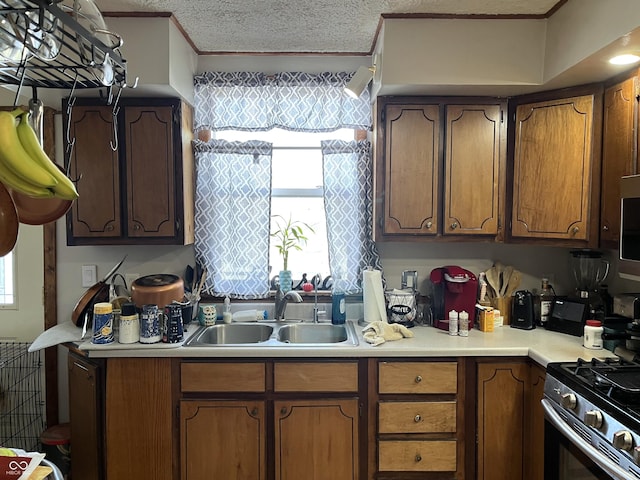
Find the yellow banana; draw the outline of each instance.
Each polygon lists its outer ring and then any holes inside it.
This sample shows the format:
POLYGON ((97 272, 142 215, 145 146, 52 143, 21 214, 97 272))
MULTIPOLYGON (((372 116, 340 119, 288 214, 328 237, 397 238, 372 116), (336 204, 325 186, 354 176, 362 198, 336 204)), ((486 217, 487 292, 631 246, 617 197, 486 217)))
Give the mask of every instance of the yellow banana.
POLYGON ((19 109, 13 112, 0 111, 0 161, 13 173, 27 182, 39 187, 53 187, 59 182, 46 170, 32 159, 25 151, 18 137, 16 128, 15 117, 23 110, 19 109))
POLYGON ((8 188, 14 191, 17 191, 29 196, 39 198, 49 198, 54 196, 54 191, 50 188, 38 187, 26 181, 22 178, 16 175, 1 162, 0 163, 0 181, 8 188))
POLYGON ((78 193, 73 183, 64 173, 48 156, 41 146, 34 130, 28 122, 29 113, 25 112, 20 115, 20 121, 16 129, 20 141, 27 154, 37 163, 51 174, 57 180, 58 184, 52 187, 56 196, 68 200, 73 200, 78 198, 78 193))

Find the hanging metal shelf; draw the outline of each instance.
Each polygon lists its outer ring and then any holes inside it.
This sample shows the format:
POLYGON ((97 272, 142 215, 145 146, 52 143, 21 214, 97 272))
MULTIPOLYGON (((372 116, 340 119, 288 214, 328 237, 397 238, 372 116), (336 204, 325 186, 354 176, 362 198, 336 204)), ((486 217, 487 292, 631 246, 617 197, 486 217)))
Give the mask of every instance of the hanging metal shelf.
POLYGON ((62 0, 2 0, 0 4, 0 84, 26 86, 37 88, 54 88, 67 89, 102 88, 106 86, 127 87, 127 82, 127 61, 120 55, 121 38, 116 34, 101 30, 90 31, 73 16, 63 9, 62 0), (113 46, 106 45, 100 38, 114 38, 113 46))

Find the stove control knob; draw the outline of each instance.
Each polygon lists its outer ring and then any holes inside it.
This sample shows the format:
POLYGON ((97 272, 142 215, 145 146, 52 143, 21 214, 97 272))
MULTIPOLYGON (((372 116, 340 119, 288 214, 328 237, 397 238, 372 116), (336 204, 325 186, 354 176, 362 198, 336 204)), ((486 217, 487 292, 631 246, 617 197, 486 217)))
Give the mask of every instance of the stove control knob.
POLYGON ((633 445, 633 439, 631 433, 628 431, 622 430, 617 432, 613 436, 613 446, 618 449, 630 451, 633 445))
POLYGON ((577 402, 577 400, 575 394, 571 393, 566 393, 561 396, 561 403, 564 408, 567 408, 572 410, 576 408, 577 402))
POLYGON ((603 422, 603 416, 601 412, 597 410, 590 410, 585 413, 584 422, 589 426, 598 429, 602 426, 603 422))

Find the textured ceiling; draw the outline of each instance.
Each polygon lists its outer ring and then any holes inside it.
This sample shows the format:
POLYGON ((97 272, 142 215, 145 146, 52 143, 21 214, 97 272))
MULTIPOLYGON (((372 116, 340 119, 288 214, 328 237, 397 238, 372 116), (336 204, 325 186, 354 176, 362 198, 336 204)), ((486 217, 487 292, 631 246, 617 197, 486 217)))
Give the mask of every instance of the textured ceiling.
POLYGON ((564 0, 288 0, 95 0, 102 13, 119 12, 172 13, 200 53, 232 52, 245 53, 306 53, 367 54, 371 52, 375 40, 381 14, 475 15, 545 15, 564 0))

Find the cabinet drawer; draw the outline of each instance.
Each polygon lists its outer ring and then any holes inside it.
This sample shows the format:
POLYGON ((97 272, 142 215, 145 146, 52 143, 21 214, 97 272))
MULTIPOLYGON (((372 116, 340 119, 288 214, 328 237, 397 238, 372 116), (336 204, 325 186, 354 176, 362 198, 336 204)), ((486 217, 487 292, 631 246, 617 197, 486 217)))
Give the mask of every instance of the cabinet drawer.
POLYGON ((308 392, 319 391, 342 392, 358 392, 358 371, 357 362, 340 362, 338 363, 275 363, 274 368, 274 390, 279 392, 293 391, 308 392))
POLYGON ((410 393, 414 394, 427 393, 457 393, 457 362, 380 362, 379 367, 379 393, 410 393))
POLYGON ((456 402, 379 402, 379 433, 431 433, 456 432, 456 402))
POLYGON ((181 392, 265 392, 265 365, 261 363, 181 363, 181 392))
POLYGON ((417 471, 422 472, 445 471, 456 471, 456 441, 379 441, 379 471, 417 471))

